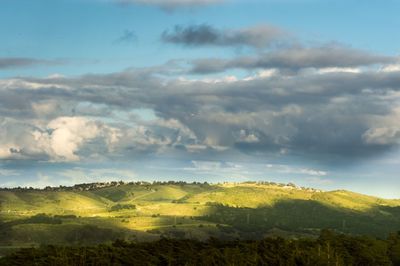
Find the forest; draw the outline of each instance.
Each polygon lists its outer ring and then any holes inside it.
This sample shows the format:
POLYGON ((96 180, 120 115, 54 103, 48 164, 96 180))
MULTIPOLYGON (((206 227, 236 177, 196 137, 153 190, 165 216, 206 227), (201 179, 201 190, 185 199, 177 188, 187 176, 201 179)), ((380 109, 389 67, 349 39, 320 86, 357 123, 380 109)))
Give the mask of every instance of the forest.
POLYGON ((322 265, 326 266, 355 265, 361 266, 390 265, 400 265, 400 232, 390 234, 385 240, 366 236, 352 236, 341 234, 328 230, 322 230, 320 236, 316 239, 301 239, 267 238, 260 240, 244 240, 224 241, 212 238, 206 241, 199 241, 192 239, 173 239, 163 238, 154 242, 131 242, 118 239, 111 244, 103 244, 95 246, 61 246, 49 245, 36 248, 25 248, 0 259, 0 265, 113 265, 244 265, 322 265))

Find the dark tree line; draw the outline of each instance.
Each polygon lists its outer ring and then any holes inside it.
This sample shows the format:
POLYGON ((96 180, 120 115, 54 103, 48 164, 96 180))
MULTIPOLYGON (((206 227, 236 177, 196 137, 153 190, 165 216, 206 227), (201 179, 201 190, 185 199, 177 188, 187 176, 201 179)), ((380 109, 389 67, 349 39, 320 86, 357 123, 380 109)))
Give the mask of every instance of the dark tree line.
MULTIPOLYGON (((19 186, 10 188, 5 187, 3 188, 0 187, 0 191, 24 192, 43 191, 53 192, 60 191, 90 191, 97 190, 110 187, 116 187, 124 185, 130 185, 143 186, 148 187, 158 185, 176 185, 180 186, 191 185, 197 185, 201 187, 207 187, 211 185, 210 183, 206 182, 197 182, 175 181, 155 181, 151 182, 143 181, 130 182, 118 181, 112 181, 110 182, 98 182, 77 184, 70 186, 66 186, 62 185, 58 186, 47 186, 43 188, 23 187, 19 186)), ((280 183, 264 181, 246 181, 248 182, 237 183, 233 183, 237 185, 241 184, 272 185, 282 187, 291 187, 299 189, 314 191, 320 191, 312 188, 301 187, 297 187, 294 183, 280 183)))
POLYGON ((223 241, 214 239, 204 242, 193 240, 162 239, 156 242, 144 243, 136 243, 117 240, 111 245, 100 245, 91 247, 77 246, 43 246, 39 248, 22 249, 15 253, 0 259, 0 265, 208 265, 280 265, 284 266, 299 265, 322 265, 326 266, 357 265, 362 266, 389 265, 400 266, 400 232, 392 234, 384 240, 368 237, 358 237, 339 234, 324 230, 318 239, 304 239, 292 240, 280 238, 268 238, 261 240, 251 240, 223 241))
POLYGON ((53 192, 66 191, 90 191, 97 190, 110 187, 116 187, 126 185, 131 185, 149 187, 153 185, 180 185, 178 186, 190 185, 209 186, 209 183, 205 182, 193 182, 189 183, 184 181, 155 181, 151 182, 141 181, 134 182, 114 181, 109 182, 98 182, 88 183, 76 184, 72 186, 64 186, 62 185, 54 187, 50 186, 47 186, 43 188, 23 187, 20 186, 11 188, 0 188, 0 191, 24 192, 43 191, 53 192))

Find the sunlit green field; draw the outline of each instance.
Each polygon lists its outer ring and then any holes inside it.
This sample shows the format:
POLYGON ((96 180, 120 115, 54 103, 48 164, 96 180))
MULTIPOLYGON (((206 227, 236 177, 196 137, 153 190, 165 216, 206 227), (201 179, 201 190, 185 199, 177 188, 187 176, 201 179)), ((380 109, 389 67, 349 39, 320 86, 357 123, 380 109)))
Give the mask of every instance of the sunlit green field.
POLYGON ((168 237, 204 239, 215 237, 231 239, 240 238, 257 238, 274 235, 289 237, 316 236, 322 228, 331 228, 337 231, 352 234, 363 234, 384 237, 390 232, 400 230, 400 202, 396 200, 387 200, 346 191, 335 191, 325 192, 309 189, 277 184, 264 184, 252 183, 230 184, 211 184, 126 184, 83 191, 52 191, 24 190, 0 191, 1 212, 0 253, 7 251, 10 247, 33 246, 44 244, 85 244, 109 242, 117 238, 140 241, 149 241, 158 239, 163 236, 168 237))

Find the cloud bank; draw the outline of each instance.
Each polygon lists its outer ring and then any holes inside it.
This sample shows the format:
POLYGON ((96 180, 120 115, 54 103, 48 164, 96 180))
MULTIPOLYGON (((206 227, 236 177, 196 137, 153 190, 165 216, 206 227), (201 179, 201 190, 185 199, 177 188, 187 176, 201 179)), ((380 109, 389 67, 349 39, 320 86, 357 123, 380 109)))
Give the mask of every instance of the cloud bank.
POLYGON ((297 70, 305 68, 350 68, 362 66, 367 66, 377 64, 386 64, 395 62, 399 59, 393 57, 375 54, 360 50, 337 45, 327 45, 318 47, 304 47, 286 48, 265 53, 253 56, 244 56, 231 59, 224 59, 212 58, 195 60, 191 63, 193 64, 192 73, 201 74, 205 74, 222 72, 231 69, 242 69, 251 70, 256 69, 275 68, 289 70, 297 70))
POLYGON ((247 154, 265 154, 309 156, 320 159, 337 157, 352 160, 378 154, 397 146, 400 142, 399 112, 400 94, 400 72, 375 68, 351 72, 337 70, 291 73, 287 75, 283 72, 261 72, 245 77, 191 79, 170 76, 164 69, 157 68, 133 69, 109 74, 87 75, 72 78, 64 77, 3 79, 0 83, 0 123, 2 128, 0 140, 0 159, 7 160, 70 161, 120 158, 122 160, 150 154, 168 154, 172 156, 189 156, 201 159, 223 157, 226 152, 237 152, 247 154))

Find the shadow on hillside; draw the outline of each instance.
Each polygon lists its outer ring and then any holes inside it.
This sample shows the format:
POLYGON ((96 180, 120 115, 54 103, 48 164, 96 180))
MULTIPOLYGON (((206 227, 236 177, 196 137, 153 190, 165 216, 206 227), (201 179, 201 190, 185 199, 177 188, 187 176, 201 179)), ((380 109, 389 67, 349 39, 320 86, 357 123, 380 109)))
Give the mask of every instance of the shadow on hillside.
MULTIPOLYGON (((85 218, 78 218, 74 215, 58 215, 52 216, 44 214, 38 214, 33 216, 0 223, 0 246, 11 246, 25 244, 39 245, 44 244, 90 245, 111 242, 118 239, 137 240, 147 233, 135 230, 123 228, 117 225, 111 225, 105 226, 96 224, 85 218)), ((146 236, 148 240, 150 236, 146 236)))
POLYGON ((344 208, 333 207, 311 200, 282 200, 277 202, 272 206, 264 206, 257 208, 249 208, 226 206, 216 203, 217 204, 210 203, 211 207, 209 213, 199 219, 230 226, 241 231, 247 232, 248 238, 259 238, 269 231, 275 229, 280 229, 285 231, 305 233, 318 234, 320 229, 333 229, 340 232, 346 233, 368 235, 384 238, 391 232, 400 230, 400 207, 376 207, 365 212, 359 211, 354 211, 344 208))

